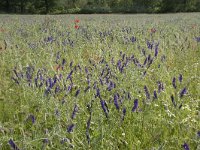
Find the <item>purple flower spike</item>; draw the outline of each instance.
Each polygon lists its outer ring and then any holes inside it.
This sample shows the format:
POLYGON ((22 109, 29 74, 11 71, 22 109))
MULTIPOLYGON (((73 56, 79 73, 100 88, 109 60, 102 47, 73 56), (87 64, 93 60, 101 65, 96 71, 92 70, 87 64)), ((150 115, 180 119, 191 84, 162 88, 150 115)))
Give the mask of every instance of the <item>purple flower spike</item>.
POLYGON ((135 112, 138 107, 138 99, 135 99, 134 101, 134 105, 132 109, 132 112, 135 112))
POLYGON ((73 130, 75 126, 76 125, 72 124, 68 126, 67 131, 69 133, 73 132, 73 130))
POLYGON ((154 89, 154 95, 153 99, 157 99, 158 98, 157 95, 156 91, 154 89))
POLYGON ((155 48, 155 52, 154 56, 157 57, 158 53, 158 46, 157 44, 155 48))
POLYGON ((197 132, 198 137, 200 137, 200 131, 197 132))
POLYGON ((70 64, 70 69, 72 67, 73 63, 73 61, 71 61, 70 64))
POLYGON ((184 97, 182 96, 185 95, 187 92, 186 86, 180 93, 180 98, 184 97))
POLYGON ((34 125, 36 119, 34 115, 30 114, 28 118, 28 120, 29 118, 34 125))
POLYGON ((175 107, 176 107, 176 103, 174 99, 174 97, 175 96, 171 95, 171 100, 174 106, 175 107))
POLYGON ((62 66, 64 66, 66 62, 66 60, 64 58, 62 61, 62 66))
POLYGON ((144 86, 144 89, 146 96, 147 99, 150 99, 150 96, 147 86, 144 86))
POLYGON ((179 82, 182 82, 183 78, 182 74, 180 74, 179 77, 179 82))
POLYGON ((88 143, 89 145, 90 143, 90 136, 89 131, 91 120, 91 116, 90 116, 87 122, 86 132, 86 136, 88 143))
POLYGON ((172 84, 175 89, 176 89, 176 78, 174 77, 172 81, 172 84))
POLYGON ((75 94, 75 98, 76 97, 79 95, 80 91, 80 89, 78 89, 75 94))
POLYGON ((122 113, 122 121, 124 121, 124 118, 126 114, 126 108, 124 107, 122 111, 123 115, 122 113))
POLYGON ((118 97, 116 93, 114 96, 114 103, 117 110, 119 110, 118 97))
POLYGON ((107 106, 104 100, 99 101, 101 102, 101 106, 106 116, 107 119, 108 117, 108 111, 107 106))
POLYGON ((76 115, 76 114, 78 111, 78 106, 75 104, 73 112, 71 118, 74 119, 76 115))
POLYGON ((11 138, 8 143, 9 143, 9 144, 12 148, 14 150, 20 150, 11 138))
POLYGON ((200 42, 200 37, 196 37, 195 40, 198 42, 200 42))
POLYGON ((186 143, 185 143, 181 146, 185 149, 183 150, 190 150, 188 144, 186 143))

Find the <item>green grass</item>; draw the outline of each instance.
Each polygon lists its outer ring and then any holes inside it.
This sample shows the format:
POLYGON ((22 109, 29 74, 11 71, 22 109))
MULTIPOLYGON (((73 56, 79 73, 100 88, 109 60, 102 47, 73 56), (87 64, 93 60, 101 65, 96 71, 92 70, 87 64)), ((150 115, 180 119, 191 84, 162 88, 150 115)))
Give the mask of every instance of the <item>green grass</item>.
POLYGON ((122 150, 126 149, 135 150, 173 150, 184 149, 182 144, 187 143, 190 149, 200 149, 200 138, 197 134, 200 130, 200 43, 195 38, 200 36, 200 13, 185 14, 149 15, 144 14, 134 15, 71 15, 49 16, 18 16, 0 15, 0 27, 5 30, 0 32, 0 43, 2 48, 0 52, 0 149, 5 150, 12 149, 12 146, 8 143, 11 138, 19 149, 33 150, 38 149, 60 150, 69 149, 117 149, 122 150), (48 95, 44 93, 50 85, 49 79, 53 81, 57 77, 56 83, 50 87, 51 91, 48 95), (76 18, 80 19, 79 29, 74 28, 76 18), (135 99, 138 99, 138 106, 134 112, 132 110, 134 106, 135 99), (66 132, 71 124, 75 125, 72 132, 66 132), (147 47, 147 40, 153 45, 152 50, 147 47), (144 61, 150 54, 151 56, 147 64, 143 65, 144 61), (187 91, 181 98, 180 93, 185 87, 187 91), (158 81, 164 87, 159 93, 158 81), (75 116, 71 117, 76 104, 77 108, 75 116), (175 76, 176 89, 171 82, 175 76), (71 82, 67 77, 72 69, 71 82), (116 103, 114 96, 117 92, 119 96, 116 103), (154 56, 156 47, 158 45, 158 55, 154 56), (100 99, 96 94, 98 88, 100 92, 100 99), (157 29, 155 33, 150 32, 153 28, 157 29), (90 87, 88 91, 84 91, 88 86, 88 81, 90 87), (154 90, 157 94, 157 99, 154 98, 154 90), (179 81, 180 73, 184 79, 179 81), (174 105, 171 99, 172 94, 174 98, 174 105), (35 82, 36 77, 38 81, 38 86, 35 82), (148 92, 143 89, 146 85, 148 92), (107 105, 100 103, 104 100, 107 105), (103 85, 99 82, 101 77, 103 85), (130 41, 134 37, 136 41, 130 41), (84 69, 88 68, 88 74, 84 69), (72 89, 68 91, 70 84, 72 89), (62 64, 64 58, 66 63, 62 64), (116 108, 117 103, 120 109, 116 108), (75 96, 79 89, 79 94, 75 96), (39 86, 43 81, 43 85, 39 86), (126 109, 126 113, 122 112, 126 109))

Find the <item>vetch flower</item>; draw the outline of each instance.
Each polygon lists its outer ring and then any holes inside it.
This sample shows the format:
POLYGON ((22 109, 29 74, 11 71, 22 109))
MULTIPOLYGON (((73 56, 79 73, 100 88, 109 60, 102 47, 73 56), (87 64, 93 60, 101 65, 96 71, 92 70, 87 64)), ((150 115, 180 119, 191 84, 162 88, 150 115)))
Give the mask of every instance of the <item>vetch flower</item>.
POLYGON ((13 150, 20 150, 11 138, 8 143, 9 143, 9 144, 13 150))
POLYGON ((91 114, 87 122, 86 131, 86 136, 88 143, 89 145, 90 143, 90 136, 89 131, 91 120, 91 114))
POLYGON ((156 90, 154 90, 154 94, 153 99, 157 99, 158 98, 157 95, 156 90))
POLYGON ((150 99, 150 95, 147 87, 145 84, 144 89, 146 96, 147 99, 150 99))
POLYGON ((190 150, 188 144, 186 143, 185 143, 181 146, 185 149, 183 150, 190 150))
POLYGON ((117 110, 119 110, 118 98, 117 94, 114 94, 114 104, 117 110))
POLYGON ((76 114, 78 111, 78 106, 75 104, 72 114, 71 118, 74 119, 76 114))
POLYGON ((108 109, 105 101, 104 100, 100 100, 101 106, 107 118, 108 118, 108 109))
POLYGON ((76 97, 79 95, 80 91, 80 89, 78 89, 75 94, 75 98, 76 97))
POLYGON ((174 97, 175 96, 171 95, 171 100, 174 106, 175 107, 176 107, 176 103, 174 99, 174 97))
POLYGON ((187 92, 186 86, 183 90, 182 88, 182 91, 180 93, 180 98, 182 98, 184 94, 185 95, 187 92))
POLYGON ((200 37, 196 37, 195 40, 198 42, 200 42, 200 37))
POLYGON ((67 131, 69 133, 73 132, 73 130, 75 126, 76 125, 72 124, 68 126, 67 131))
POLYGON ((34 115, 30 114, 28 117, 28 120, 29 118, 34 125, 36 119, 34 115))
POLYGON ((158 45, 156 45, 155 50, 154 58, 155 57, 157 57, 158 53, 158 45))
POLYGON ((200 137, 200 131, 197 132, 198 137, 200 137))
POLYGON ((122 111, 122 121, 124 121, 124 118, 126 114, 126 108, 124 107, 122 111))
POLYGON ((176 78, 174 77, 172 81, 172 84, 175 89, 176 89, 176 78))
POLYGON ((180 74, 179 77, 179 82, 182 82, 183 78, 182 74, 180 74))
POLYGON ((135 112, 138 107, 138 99, 135 99, 134 101, 134 105, 132 109, 132 112, 135 112))

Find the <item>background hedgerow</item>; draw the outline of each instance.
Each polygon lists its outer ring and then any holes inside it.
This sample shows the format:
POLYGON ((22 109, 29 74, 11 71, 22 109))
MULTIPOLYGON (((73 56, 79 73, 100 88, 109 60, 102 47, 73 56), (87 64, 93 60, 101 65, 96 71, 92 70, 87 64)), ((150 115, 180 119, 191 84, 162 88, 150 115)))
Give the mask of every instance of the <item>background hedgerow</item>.
POLYGON ((11 16, 1 15, 0 48, 0 143, 0 149, 110 149, 200 149, 200 143, 200 111, 200 80, 199 76, 200 72, 200 22, 199 12, 190 14, 162 15, 81 15, 35 16, 11 16))

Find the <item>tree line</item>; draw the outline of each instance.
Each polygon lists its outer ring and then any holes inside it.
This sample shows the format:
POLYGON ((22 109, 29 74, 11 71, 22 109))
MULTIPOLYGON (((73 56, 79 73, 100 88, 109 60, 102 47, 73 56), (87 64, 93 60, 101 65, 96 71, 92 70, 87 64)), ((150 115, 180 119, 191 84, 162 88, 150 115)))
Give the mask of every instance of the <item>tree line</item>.
POLYGON ((200 0, 0 0, 0 13, 8 13, 31 14, 57 14, 78 13, 157 13, 180 12, 199 12, 200 10, 200 0))

